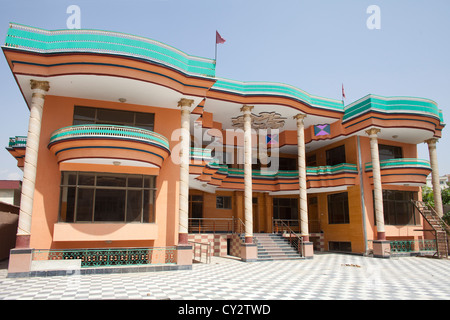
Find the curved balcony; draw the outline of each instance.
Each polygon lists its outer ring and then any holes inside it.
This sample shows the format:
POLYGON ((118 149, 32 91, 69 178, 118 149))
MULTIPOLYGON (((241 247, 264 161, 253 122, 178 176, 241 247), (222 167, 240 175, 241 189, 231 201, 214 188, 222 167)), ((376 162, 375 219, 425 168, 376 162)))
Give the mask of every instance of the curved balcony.
MULTIPOLYGON (((381 181, 384 184, 398 184, 419 185, 426 184, 426 178, 431 172, 431 167, 429 161, 415 158, 402 158, 400 159, 392 159, 380 161, 381 181)), ((372 163, 365 163, 365 171, 370 174, 368 175, 372 182, 373 175, 371 174, 372 170, 372 163)))
POLYGON ((78 163, 126 165, 144 167, 155 167, 160 168, 163 162, 170 155, 169 142, 164 136, 151 131, 133 127, 120 126, 114 125, 79 125, 62 128, 52 133, 48 147, 56 156, 59 163, 65 162, 78 163))
POLYGON ((17 165, 19 168, 23 168, 24 166, 25 153, 26 149, 27 137, 25 136, 17 136, 9 138, 8 148, 7 146, 6 149, 17 161, 17 165))
MULTIPOLYGON (((358 172, 356 165, 343 163, 335 166, 307 167, 307 188, 314 188, 339 187, 342 186, 355 185, 358 172)), ((298 171, 292 170, 286 171, 282 170, 272 173, 259 170, 252 170, 253 190, 264 191, 287 191, 298 190, 299 186, 298 177, 298 171)), ((230 168, 226 165, 220 165, 213 163, 209 163, 204 168, 202 173, 197 179, 210 185, 222 188, 239 190, 244 188, 244 170, 240 169, 230 168)))

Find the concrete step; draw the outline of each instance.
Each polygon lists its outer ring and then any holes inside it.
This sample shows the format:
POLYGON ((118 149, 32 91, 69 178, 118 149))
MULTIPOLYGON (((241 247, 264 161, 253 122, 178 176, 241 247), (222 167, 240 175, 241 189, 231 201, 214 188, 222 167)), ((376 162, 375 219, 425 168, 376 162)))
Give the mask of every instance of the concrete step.
POLYGON ((274 234, 253 234, 256 241, 258 250, 258 260, 261 261, 287 260, 296 259, 302 259, 299 253, 290 244, 288 240, 284 238, 280 235, 274 234))

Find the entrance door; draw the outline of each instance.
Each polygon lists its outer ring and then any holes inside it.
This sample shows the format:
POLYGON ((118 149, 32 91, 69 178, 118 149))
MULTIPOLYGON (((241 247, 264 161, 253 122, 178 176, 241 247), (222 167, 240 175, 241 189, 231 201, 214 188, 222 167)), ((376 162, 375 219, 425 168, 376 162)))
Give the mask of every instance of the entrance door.
POLYGON ((313 196, 308 198, 308 212, 309 232, 312 233, 320 233, 320 222, 318 212, 318 200, 317 196, 313 196))
POLYGON ((189 232, 200 232, 202 224, 203 212, 203 196, 201 195, 190 195, 189 198, 189 232))
POLYGON ((273 216, 274 220, 281 220, 285 223, 294 231, 299 231, 298 216, 298 198, 273 198, 273 216))
POLYGON ((253 231, 254 233, 258 233, 260 232, 259 227, 259 219, 258 204, 257 199, 258 198, 254 197, 252 199, 252 205, 253 223, 253 231))

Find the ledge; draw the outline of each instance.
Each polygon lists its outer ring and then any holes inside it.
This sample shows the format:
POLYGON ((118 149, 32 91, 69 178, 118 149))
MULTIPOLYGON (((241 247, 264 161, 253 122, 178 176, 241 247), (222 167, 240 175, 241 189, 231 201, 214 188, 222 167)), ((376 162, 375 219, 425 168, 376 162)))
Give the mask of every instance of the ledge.
POLYGON ((54 223, 53 240, 54 242, 63 241, 109 241, 156 240, 158 237, 158 225, 154 223, 75 223, 54 223))

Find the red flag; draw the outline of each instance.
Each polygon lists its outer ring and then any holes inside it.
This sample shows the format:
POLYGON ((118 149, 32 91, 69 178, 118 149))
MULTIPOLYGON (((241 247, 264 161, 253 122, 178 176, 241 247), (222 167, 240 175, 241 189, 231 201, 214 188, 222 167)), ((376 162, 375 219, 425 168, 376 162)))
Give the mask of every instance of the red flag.
POLYGON ((217 30, 216 31, 216 44, 220 44, 225 43, 226 40, 222 38, 220 34, 219 34, 217 30))
POLYGON ((345 99, 346 98, 344 89, 344 85, 342 83, 342 97, 345 99))

